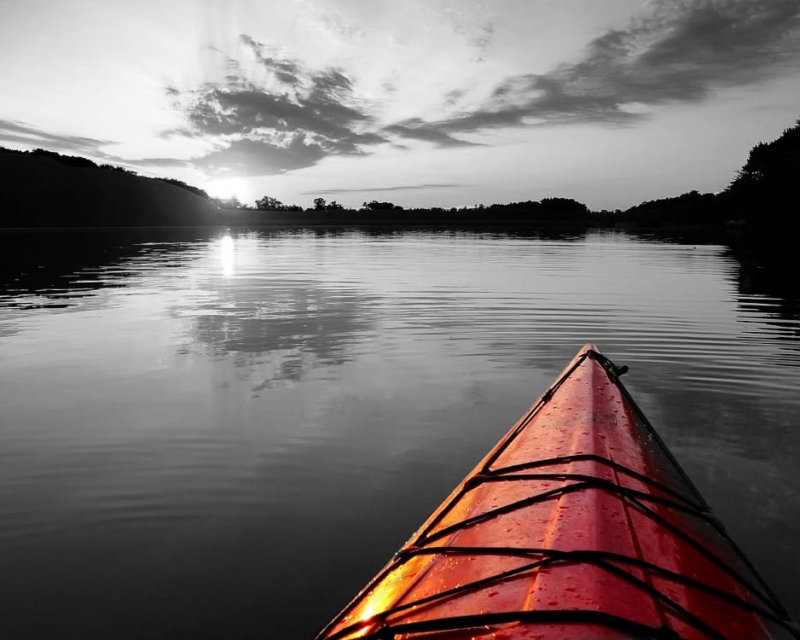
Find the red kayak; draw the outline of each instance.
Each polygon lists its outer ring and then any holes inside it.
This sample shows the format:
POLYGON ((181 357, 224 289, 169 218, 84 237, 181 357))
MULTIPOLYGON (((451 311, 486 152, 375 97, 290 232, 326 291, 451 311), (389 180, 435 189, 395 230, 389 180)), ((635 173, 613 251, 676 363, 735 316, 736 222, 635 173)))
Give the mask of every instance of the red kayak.
POLYGON ((592 345, 585 346, 553 384, 350 604, 319 634, 318 640, 374 639, 477 640, 602 640, 607 639, 758 640, 800 637, 800 633, 781 604, 729 536, 618 379, 625 370, 616 367, 592 345))

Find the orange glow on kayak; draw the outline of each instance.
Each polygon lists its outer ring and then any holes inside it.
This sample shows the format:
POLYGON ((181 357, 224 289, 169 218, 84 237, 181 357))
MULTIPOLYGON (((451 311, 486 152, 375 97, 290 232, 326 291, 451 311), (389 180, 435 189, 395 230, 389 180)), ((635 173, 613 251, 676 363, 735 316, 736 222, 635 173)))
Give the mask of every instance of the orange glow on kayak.
POLYGON ((591 344, 583 348, 554 383, 363 590, 318 636, 319 640, 347 640, 355 638, 524 640, 667 638, 675 640, 762 640, 800 637, 787 613, 710 512, 709 507, 619 381, 619 370, 591 344))

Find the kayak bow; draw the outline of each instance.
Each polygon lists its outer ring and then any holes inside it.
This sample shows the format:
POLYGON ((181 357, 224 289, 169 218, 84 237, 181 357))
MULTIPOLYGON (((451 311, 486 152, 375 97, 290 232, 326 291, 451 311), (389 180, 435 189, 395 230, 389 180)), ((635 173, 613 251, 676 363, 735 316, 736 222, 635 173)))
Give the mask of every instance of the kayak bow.
POLYGON ((351 603, 320 633, 317 640, 381 639, 512 640, 610 639, 757 640, 800 637, 800 633, 778 600, 712 514, 710 508, 620 382, 620 370, 589 343, 578 354, 560 376, 351 603))

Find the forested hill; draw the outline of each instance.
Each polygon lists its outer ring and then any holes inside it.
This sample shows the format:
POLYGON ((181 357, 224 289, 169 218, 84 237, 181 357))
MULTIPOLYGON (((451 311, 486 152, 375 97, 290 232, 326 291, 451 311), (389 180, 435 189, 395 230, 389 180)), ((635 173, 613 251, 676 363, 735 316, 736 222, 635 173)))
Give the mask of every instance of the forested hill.
POLYGON ((693 191, 679 196, 643 202, 623 212, 619 219, 647 227, 665 227, 687 225, 732 223, 741 226, 750 236, 770 242, 779 242, 800 232, 800 119, 795 125, 785 130, 779 138, 769 143, 759 143, 750 152, 747 161, 725 190, 716 194, 693 191))
POLYGON ((175 180, 147 178, 110 165, 100 166, 89 160, 45 151, 22 152, 0 148, 0 227, 67 227, 173 225, 201 225, 213 222, 219 214, 219 208, 200 190, 175 180))
POLYGON ((745 164, 724 194, 729 198, 740 216, 755 233, 767 232, 784 234, 800 231, 800 118, 794 126, 785 130, 779 138, 771 142, 757 144, 751 151, 745 164))

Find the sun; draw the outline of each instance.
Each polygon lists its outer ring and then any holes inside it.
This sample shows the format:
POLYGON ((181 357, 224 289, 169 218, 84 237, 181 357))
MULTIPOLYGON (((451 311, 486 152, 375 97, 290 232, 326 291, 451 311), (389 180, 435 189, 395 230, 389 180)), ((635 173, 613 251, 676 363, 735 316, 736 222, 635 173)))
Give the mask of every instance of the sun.
POLYGON ((247 187, 246 183, 242 178, 232 177, 215 179, 208 184, 207 191, 212 198, 229 199, 235 198, 244 205, 246 203, 247 195, 247 187))

